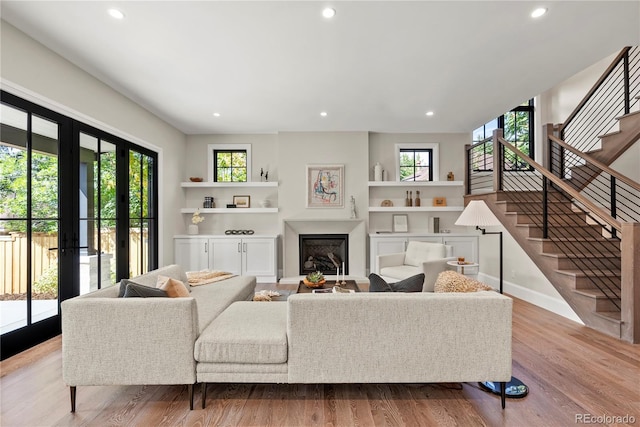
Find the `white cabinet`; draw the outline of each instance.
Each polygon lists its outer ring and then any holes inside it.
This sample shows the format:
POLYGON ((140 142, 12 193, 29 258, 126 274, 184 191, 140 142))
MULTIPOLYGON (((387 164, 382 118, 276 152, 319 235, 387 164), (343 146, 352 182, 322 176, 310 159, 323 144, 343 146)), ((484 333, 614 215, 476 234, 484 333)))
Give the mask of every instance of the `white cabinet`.
POLYGON ((409 241, 425 241, 445 244, 453 246, 453 256, 464 256, 467 261, 478 262, 479 257, 478 250, 478 236, 471 234, 448 234, 442 233, 440 234, 400 233, 388 234, 370 234, 370 268, 371 272, 378 272, 377 256, 387 254, 404 252, 409 241))
POLYGON ((175 262, 181 265, 188 271, 207 269, 228 271, 234 274, 256 276, 258 282, 277 283, 277 236, 223 236, 211 235, 209 236, 178 236, 174 237, 175 262))

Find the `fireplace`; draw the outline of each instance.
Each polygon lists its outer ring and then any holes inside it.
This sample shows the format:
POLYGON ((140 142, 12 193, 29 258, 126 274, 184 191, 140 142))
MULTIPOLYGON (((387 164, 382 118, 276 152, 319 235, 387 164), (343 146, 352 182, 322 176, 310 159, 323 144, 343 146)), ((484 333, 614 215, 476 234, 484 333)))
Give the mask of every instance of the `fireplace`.
POLYGON ((326 275, 330 274, 333 275, 337 274, 337 269, 340 268, 340 274, 348 274, 349 270, 348 258, 349 250, 348 246, 349 234, 299 234, 299 274, 306 275, 314 271, 319 271, 326 275))

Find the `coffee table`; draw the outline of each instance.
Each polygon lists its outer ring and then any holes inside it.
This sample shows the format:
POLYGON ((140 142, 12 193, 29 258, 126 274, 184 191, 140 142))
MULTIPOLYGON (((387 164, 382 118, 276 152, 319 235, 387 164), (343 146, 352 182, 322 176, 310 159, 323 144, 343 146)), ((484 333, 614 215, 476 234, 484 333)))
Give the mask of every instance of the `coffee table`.
MULTIPOLYGON (((332 288, 337 285, 335 280, 327 280, 325 284, 320 288, 309 288, 305 285, 303 281, 301 280, 297 289, 297 293, 312 293, 313 289, 328 289, 332 288)), ((340 285, 343 289, 355 290, 355 292, 361 292, 355 280, 346 280, 346 285, 340 285)))

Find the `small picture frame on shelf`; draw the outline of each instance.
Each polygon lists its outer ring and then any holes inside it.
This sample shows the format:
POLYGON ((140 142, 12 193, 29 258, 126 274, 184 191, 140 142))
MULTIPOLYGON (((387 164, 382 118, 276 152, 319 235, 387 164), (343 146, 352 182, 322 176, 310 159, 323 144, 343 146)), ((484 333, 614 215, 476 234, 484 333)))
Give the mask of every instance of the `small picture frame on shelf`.
POLYGON ((234 195, 233 198, 233 204, 238 208, 249 208, 250 206, 250 196, 248 195, 234 195))
POLYGON ((392 226, 393 232, 401 233, 404 232, 408 232, 408 215, 393 215, 393 221, 392 226))
POLYGON ((433 200, 433 206, 436 207, 443 207, 447 206, 447 202, 445 197, 434 197, 433 200))

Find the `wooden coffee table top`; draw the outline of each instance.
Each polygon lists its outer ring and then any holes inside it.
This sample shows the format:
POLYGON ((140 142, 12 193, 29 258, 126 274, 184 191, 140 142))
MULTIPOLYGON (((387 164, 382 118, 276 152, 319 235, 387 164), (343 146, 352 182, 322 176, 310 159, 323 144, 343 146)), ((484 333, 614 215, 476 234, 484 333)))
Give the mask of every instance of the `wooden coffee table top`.
MULTIPOLYGON (((321 288, 308 288, 301 279, 298 286, 297 293, 312 293, 312 289, 328 289, 332 288, 337 285, 335 280, 327 280, 321 288)), ((361 292, 355 280, 346 280, 346 285, 339 285, 345 289, 355 290, 355 292, 361 292)))

